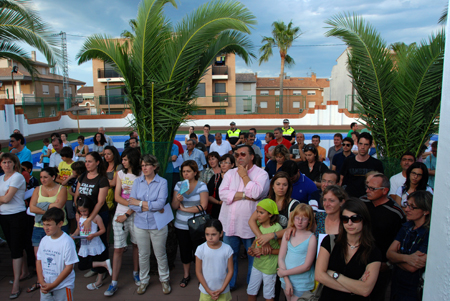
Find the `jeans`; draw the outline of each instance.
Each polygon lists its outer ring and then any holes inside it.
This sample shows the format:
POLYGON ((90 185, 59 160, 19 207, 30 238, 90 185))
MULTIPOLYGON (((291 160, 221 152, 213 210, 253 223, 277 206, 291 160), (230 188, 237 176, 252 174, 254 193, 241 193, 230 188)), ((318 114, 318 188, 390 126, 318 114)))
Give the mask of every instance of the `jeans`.
MULTIPOLYGON (((230 282, 230 288, 236 288, 236 282, 238 271, 238 262, 241 242, 244 246, 247 253, 248 248, 253 244, 254 238, 247 239, 243 239, 237 236, 228 236, 224 234, 223 242, 231 246, 233 250, 233 263, 234 269, 232 278, 230 282)), ((249 283, 251 272, 253 265, 253 261, 254 257, 248 255, 248 264, 247 283, 249 283)))

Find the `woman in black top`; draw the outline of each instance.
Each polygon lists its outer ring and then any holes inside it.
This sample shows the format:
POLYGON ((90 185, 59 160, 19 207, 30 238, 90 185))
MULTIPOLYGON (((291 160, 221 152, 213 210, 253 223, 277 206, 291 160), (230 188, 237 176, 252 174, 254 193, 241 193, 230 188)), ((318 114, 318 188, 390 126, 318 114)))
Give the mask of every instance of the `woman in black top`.
POLYGON ((344 202, 341 208, 341 218, 339 234, 336 238, 333 236, 328 236, 323 239, 316 264, 315 279, 324 285, 320 300, 341 300, 345 301, 360 300, 370 300, 370 295, 374 287, 377 280, 381 263, 381 253, 375 245, 374 239, 371 233, 370 215, 365 204, 358 199, 352 198, 344 202), (334 239, 335 243, 333 249, 331 239, 334 239))
POLYGON ((211 214, 210 214, 212 218, 218 219, 222 203, 220 199, 219 192, 219 188, 222 182, 224 176, 227 171, 235 167, 235 157, 229 154, 225 154, 220 158, 219 162, 221 170, 221 173, 217 173, 212 176, 207 184, 209 195, 209 199, 208 197, 209 204, 212 204, 211 214))
POLYGON ((321 187, 321 177, 324 171, 329 168, 323 163, 319 161, 319 155, 317 150, 313 144, 309 144, 305 147, 304 152, 306 157, 306 161, 299 162, 299 168, 300 172, 304 174, 315 183, 319 190, 321 187))

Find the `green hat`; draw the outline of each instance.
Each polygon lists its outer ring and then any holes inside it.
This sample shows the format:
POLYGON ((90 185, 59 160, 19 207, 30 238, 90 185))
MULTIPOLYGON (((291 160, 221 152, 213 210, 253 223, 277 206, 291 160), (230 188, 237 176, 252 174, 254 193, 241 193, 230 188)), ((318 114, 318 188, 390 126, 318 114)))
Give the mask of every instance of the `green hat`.
POLYGON ((279 212, 276 204, 273 200, 266 198, 268 199, 264 199, 256 205, 264 209, 272 215, 279 214, 279 212))

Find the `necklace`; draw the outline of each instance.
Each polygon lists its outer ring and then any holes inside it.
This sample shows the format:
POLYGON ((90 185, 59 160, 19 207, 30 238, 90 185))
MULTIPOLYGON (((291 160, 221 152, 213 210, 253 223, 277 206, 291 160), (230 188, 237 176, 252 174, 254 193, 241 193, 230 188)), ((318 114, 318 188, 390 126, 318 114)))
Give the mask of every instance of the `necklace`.
POLYGON ((347 242, 348 245, 352 250, 357 248, 360 246, 358 245, 351 245, 348 243, 347 242))
POLYGON ((54 187, 50 189, 45 186, 43 187, 45 187, 47 191, 51 191, 55 189, 58 185, 54 185, 54 187))

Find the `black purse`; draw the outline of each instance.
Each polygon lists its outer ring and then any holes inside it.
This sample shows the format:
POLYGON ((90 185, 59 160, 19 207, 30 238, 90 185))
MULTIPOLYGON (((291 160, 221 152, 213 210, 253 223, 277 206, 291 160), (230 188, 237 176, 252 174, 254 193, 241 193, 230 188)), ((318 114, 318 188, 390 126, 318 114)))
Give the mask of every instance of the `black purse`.
POLYGON ((194 213, 194 215, 192 218, 188 219, 188 224, 190 236, 193 242, 194 241, 205 241, 205 225, 208 220, 210 220, 210 216, 205 212, 203 207, 201 205, 197 206, 196 206, 199 211, 200 215, 196 216, 197 213, 194 213))

